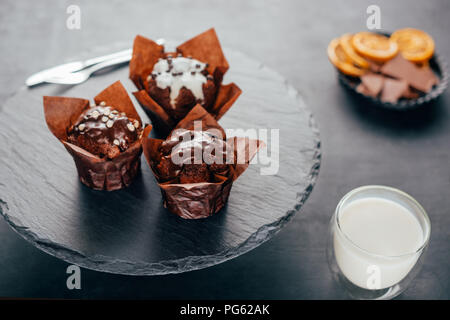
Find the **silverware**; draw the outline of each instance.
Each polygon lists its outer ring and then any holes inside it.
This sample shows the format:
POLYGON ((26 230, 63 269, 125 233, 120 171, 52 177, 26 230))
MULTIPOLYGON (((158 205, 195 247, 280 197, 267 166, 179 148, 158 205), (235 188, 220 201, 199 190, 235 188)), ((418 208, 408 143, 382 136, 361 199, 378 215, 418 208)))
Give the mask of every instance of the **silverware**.
POLYGON ((51 68, 42 71, 32 75, 26 81, 26 86, 33 86, 45 82, 49 78, 56 76, 60 76, 76 72, 95 65, 112 59, 116 59, 123 56, 126 57, 131 57, 132 49, 128 49, 116 53, 110 54, 103 56, 90 59, 83 61, 72 62, 64 64, 51 68))
MULTIPOLYGON (((131 59, 132 53, 132 49, 128 49, 114 53, 82 61, 71 62, 44 70, 33 75, 26 79, 26 86, 33 86, 44 82, 62 84, 78 84, 85 81, 95 72, 104 68, 125 63, 131 59)), ((156 42, 161 45, 165 44, 165 39, 158 39, 156 42)))
POLYGON ((131 58, 131 53, 129 55, 108 60, 91 66, 80 71, 63 74, 64 75, 50 77, 45 79, 45 82, 49 83, 64 84, 70 85, 79 84, 86 81, 93 73, 102 69, 113 66, 122 64, 126 62, 129 62, 131 58))

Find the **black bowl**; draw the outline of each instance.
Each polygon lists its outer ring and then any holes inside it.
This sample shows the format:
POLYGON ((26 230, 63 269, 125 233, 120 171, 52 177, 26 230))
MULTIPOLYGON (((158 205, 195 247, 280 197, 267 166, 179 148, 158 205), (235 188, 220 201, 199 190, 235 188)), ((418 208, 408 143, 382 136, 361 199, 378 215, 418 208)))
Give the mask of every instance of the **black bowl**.
MULTIPOLYGON (((439 83, 433 87, 431 91, 425 94, 421 94, 417 99, 407 99, 403 98, 394 103, 381 101, 381 99, 367 96, 357 91, 356 87, 360 84, 361 80, 357 77, 348 76, 338 71, 338 78, 341 84, 343 85, 351 91, 374 105, 395 110, 410 110, 425 105, 439 97, 444 92, 448 85, 448 79, 447 64, 442 60, 440 56, 435 53, 429 61, 430 67, 435 74, 439 79, 439 83)), ((388 36, 391 34, 379 32, 384 35, 388 36)))

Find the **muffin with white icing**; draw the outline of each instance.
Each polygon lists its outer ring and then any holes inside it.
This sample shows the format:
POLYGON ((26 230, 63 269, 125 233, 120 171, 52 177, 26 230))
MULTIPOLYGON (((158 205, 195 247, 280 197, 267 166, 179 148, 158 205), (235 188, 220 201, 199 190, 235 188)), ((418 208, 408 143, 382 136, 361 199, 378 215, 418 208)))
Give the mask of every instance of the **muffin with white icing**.
POLYGON ((213 104, 216 92, 216 87, 213 76, 209 74, 207 70, 208 64, 200 61, 191 57, 183 57, 180 53, 174 58, 170 53, 166 57, 160 58, 153 68, 152 72, 147 78, 149 95, 169 113, 174 119, 178 120, 182 118, 197 104, 202 105, 205 109, 209 109, 213 104))
POLYGON ((157 42, 139 35, 134 39, 132 56, 129 67, 129 76, 139 91, 132 92, 151 119, 156 131, 165 136, 184 118, 191 109, 198 105, 204 108, 215 120, 219 120, 230 108, 242 92, 235 83, 225 84, 221 83, 229 67, 214 29, 210 29, 175 47, 174 52, 166 51, 165 47, 157 42))

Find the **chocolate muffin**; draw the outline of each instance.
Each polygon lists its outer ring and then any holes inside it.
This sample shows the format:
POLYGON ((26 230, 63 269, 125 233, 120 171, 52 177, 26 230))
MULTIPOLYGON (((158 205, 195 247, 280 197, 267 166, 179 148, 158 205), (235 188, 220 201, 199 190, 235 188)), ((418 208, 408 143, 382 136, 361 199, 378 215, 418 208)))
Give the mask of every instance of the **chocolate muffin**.
POLYGON ((226 204, 234 181, 248 168, 250 162, 260 148, 264 146, 264 142, 246 137, 226 137, 226 132, 217 122, 213 115, 198 104, 177 125, 166 140, 158 139, 149 137, 151 127, 145 127, 142 142, 144 155, 160 187, 164 206, 171 212, 185 219, 198 219, 208 217, 220 211, 226 204), (199 129, 198 122, 201 122, 201 130, 199 129))
MULTIPOLYGON (((142 144, 144 125, 131 100, 126 90, 120 81, 116 81, 94 97, 95 105, 90 105, 89 100, 83 98, 52 96, 43 96, 43 103, 45 119, 49 129, 53 134, 63 145, 74 161, 80 181, 88 187, 97 190, 104 190, 111 191, 121 189, 130 185, 138 173, 140 166, 140 156, 142 152, 142 144)), ((151 132, 152 126, 145 127, 147 134, 151 132)))
POLYGON ((101 102, 100 105, 94 105, 84 111, 79 117, 74 126, 69 129, 68 136, 68 142, 80 147, 101 158, 113 159, 121 153, 126 151, 133 143, 139 140, 142 132, 142 127, 138 119, 129 118, 124 112, 120 112, 110 106, 106 106, 106 102, 101 102))
POLYGON ((154 65, 151 74, 147 77, 148 87, 148 92, 151 98, 159 104, 176 120, 180 120, 197 104, 202 105, 205 109, 209 109, 214 103, 216 92, 216 86, 213 76, 207 72, 208 64, 192 58, 193 57, 184 57, 179 53, 176 58, 169 54, 164 58, 159 58, 158 62, 154 65))
POLYGON ((134 38, 132 56, 129 66, 129 77, 133 82, 138 90, 134 95, 151 119, 154 129, 162 136, 167 136, 196 104, 202 107, 218 121, 231 107, 242 92, 236 84, 232 83, 223 85, 224 76, 229 68, 228 62, 225 56, 215 30, 212 28, 176 46, 174 51, 168 52, 164 46, 155 41, 139 35, 134 38))
MULTIPOLYGON (((189 183, 212 182, 216 182, 215 175, 227 176, 231 167, 227 162, 227 153, 232 150, 227 142, 206 131, 183 130, 175 130, 170 137, 159 145, 160 161, 156 167, 159 175, 163 180, 175 182, 183 184, 189 183)), ((234 154, 228 155, 229 163, 234 163, 234 154)))

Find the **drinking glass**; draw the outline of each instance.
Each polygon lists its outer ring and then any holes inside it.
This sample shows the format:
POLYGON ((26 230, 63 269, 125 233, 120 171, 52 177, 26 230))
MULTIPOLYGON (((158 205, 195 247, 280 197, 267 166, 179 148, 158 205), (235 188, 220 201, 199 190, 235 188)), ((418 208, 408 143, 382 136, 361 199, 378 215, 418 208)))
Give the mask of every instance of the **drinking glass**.
MULTIPOLYGON (((423 262, 424 254, 429 242, 431 227, 429 217, 421 205, 409 195, 395 188, 374 185, 356 188, 345 195, 340 201, 330 221, 327 251, 328 264, 335 280, 342 286, 350 297, 356 299, 391 299, 403 292, 417 275, 423 262), (371 252, 355 244, 349 236, 343 232, 340 222, 341 215, 344 209, 355 200, 375 198, 393 201, 409 211, 417 220, 420 226, 423 241, 417 249, 397 256, 384 255, 377 253, 371 252)), ((398 231, 400 235, 402 231, 400 226, 398 231)))

